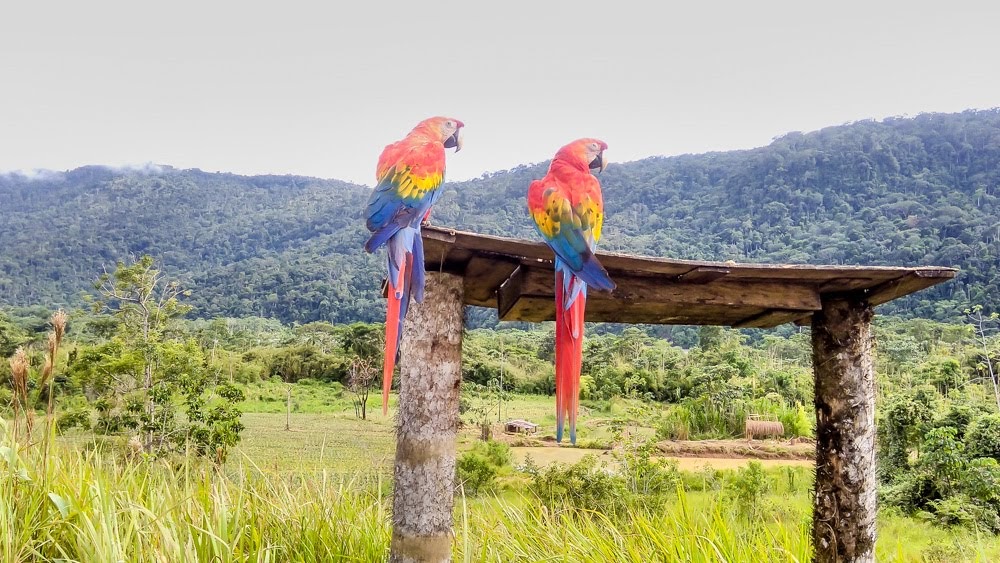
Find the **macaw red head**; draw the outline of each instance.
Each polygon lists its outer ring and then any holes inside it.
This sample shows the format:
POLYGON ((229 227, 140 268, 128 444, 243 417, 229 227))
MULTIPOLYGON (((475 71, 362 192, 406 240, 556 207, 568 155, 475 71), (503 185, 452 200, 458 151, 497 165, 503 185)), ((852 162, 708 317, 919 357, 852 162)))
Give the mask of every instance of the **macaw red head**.
POLYGON ((609 147, 606 143, 600 140, 592 138, 583 138, 572 142, 561 148, 556 154, 555 159, 567 161, 575 166, 584 170, 597 170, 601 172, 606 168, 607 162, 603 153, 609 147))
POLYGON ((422 121, 415 127, 413 131, 429 137, 435 141, 442 142, 445 148, 455 148, 457 153, 462 148, 461 129, 465 125, 462 121, 452 118, 439 116, 426 119, 422 121))

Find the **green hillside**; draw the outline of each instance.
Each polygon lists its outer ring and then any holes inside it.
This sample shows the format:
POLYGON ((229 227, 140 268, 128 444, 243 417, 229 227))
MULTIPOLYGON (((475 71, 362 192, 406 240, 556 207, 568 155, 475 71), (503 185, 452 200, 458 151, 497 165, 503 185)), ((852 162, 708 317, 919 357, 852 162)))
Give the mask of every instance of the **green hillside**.
MULTIPOLYGON (((939 319, 953 318, 972 302, 998 310, 1000 236, 1000 109, 854 123, 807 134, 790 133, 759 149, 642 160, 612 165, 602 176, 608 217, 601 248, 670 257, 738 261, 959 266, 960 279, 892 305, 894 312, 939 319)), ((273 316, 287 322, 375 320, 384 313, 377 296, 382 260, 360 250, 366 235, 360 213, 369 188, 337 181, 291 176, 244 176, 175 169, 120 170, 87 167, 38 177, 0 174, 0 306, 77 304, 102 268, 129 254, 151 253, 192 289, 199 316, 273 316)), ((534 237, 522 200, 529 181, 544 174, 544 162, 449 185, 434 214, 434 222, 485 233, 534 237)))

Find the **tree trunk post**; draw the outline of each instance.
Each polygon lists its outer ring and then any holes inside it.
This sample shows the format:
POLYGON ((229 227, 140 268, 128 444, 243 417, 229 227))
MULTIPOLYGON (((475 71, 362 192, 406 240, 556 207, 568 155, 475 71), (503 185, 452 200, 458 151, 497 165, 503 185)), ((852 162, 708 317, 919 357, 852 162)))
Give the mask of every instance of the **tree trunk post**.
POLYGON ((403 331, 396 447, 392 519, 391 562, 443 562, 451 560, 456 440, 459 417, 464 282, 461 276, 427 271, 424 303, 411 303, 403 331))
POLYGON ((835 562, 874 562, 877 498, 875 446, 875 380, 872 354, 872 307, 865 301, 855 297, 823 298, 822 310, 813 315, 812 335, 817 425, 815 490, 813 524, 814 560, 820 563, 835 562))

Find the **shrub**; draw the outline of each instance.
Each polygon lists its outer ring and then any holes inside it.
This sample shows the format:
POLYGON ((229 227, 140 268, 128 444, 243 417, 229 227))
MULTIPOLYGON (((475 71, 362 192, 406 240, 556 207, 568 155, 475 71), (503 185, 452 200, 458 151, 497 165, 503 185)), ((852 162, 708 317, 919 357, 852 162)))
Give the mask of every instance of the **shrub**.
POLYGON ((463 488, 466 494, 476 495, 494 486, 498 470, 487 458, 475 451, 469 451, 462 454, 456 462, 456 480, 463 488))
POLYGON ((676 405, 671 407, 666 416, 662 418, 657 426, 657 437, 661 439, 670 440, 686 440, 690 439, 691 433, 691 414, 689 409, 683 405, 676 405))
POLYGON ((980 458, 970 462, 962 481, 963 490, 970 500, 979 509, 976 513, 976 523, 980 526, 1000 535, 1000 463, 991 458, 980 458))
POLYGON ((536 471, 529 485, 529 490, 537 496, 542 504, 551 508, 570 508, 582 510, 593 510, 607 515, 622 514, 627 507, 627 493, 623 479, 610 473, 604 465, 598 465, 597 456, 587 455, 575 464, 569 465, 557 463, 536 471))
POLYGON ((652 458, 655 445, 654 441, 636 442, 629 440, 624 443, 622 449, 614 451, 613 456, 620 466, 620 476, 624 479, 626 490, 633 495, 640 504, 648 504, 660 502, 665 495, 672 494, 682 481, 676 460, 659 460, 652 458))
POLYGON ((763 468, 762 464, 756 461, 750 461, 745 468, 740 468, 734 475, 728 488, 727 493, 733 500, 739 510, 745 514, 758 514, 762 509, 763 497, 771 489, 771 483, 763 468))
POLYGON ((972 458, 991 458, 1000 461, 1000 414, 980 416, 970 424, 966 433, 965 439, 967 454, 972 458))
POLYGON ((779 419, 783 424, 785 431, 785 436, 790 437, 811 437, 814 435, 813 426, 814 417, 810 416, 802 404, 798 403, 794 409, 783 409, 779 419))
POLYGON ((475 495, 494 488, 496 484, 496 478, 503 470, 511 465, 513 459, 510 447, 506 444, 494 441, 476 443, 474 448, 462 454, 456 462, 456 482, 463 487, 466 494, 475 495))
POLYGON ((81 408, 75 408, 68 410, 63 410, 58 416, 56 423, 57 432, 61 434, 66 431, 73 428, 80 428, 84 430, 90 430, 92 425, 91 414, 91 410, 85 406, 81 408))

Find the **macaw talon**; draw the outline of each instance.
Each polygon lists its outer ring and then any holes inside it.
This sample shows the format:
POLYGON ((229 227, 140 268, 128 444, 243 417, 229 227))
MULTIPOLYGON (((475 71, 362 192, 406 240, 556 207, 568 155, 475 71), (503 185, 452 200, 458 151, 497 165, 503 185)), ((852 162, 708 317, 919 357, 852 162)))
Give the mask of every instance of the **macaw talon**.
POLYGON ((427 227, 432 225, 430 219, 426 219, 421 222, 421 226, 423 227, 427 227))

